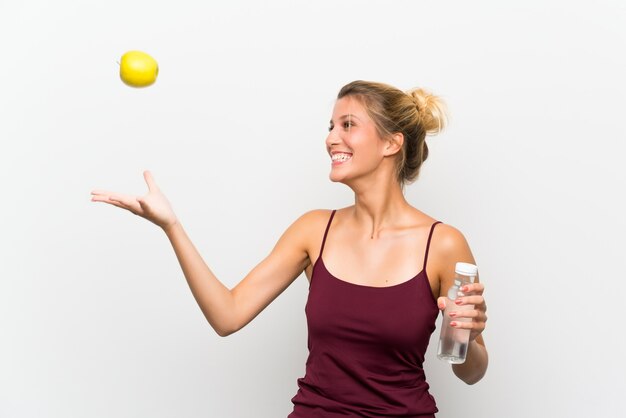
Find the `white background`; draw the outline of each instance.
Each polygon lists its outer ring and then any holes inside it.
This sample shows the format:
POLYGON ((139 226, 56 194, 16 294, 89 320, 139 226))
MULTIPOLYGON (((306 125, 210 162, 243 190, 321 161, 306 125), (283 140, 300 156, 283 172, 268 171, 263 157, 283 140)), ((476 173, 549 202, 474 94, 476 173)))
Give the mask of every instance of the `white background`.
POLYGON ((401 88, 426 87, 446 99, 452 116, 448 131, 429 140, 430 154, 419 181, 405 191, 411 204, 464 232, 480 267, 490 316, 484 336, 491 356, 487 376, 475 386, 466 386, 434 355, 435 337, 427 355, 426 372, 442 417, 617 417, 626 385, 623 328, 624 186, 626 2, 620 1, 427 2, 423 1, 272 1, 268 2, 1 0, 0 15, 0 417, 286 417, 306 360, 306 279, 303 275, 245 329, 227 338, 217 337, 196 306, 166 236, 156 226, 121 209, 90 201, 90 191, 99 188, 137 194, 147 191, 141 172, 150 168, 209 267, 231 288, 268 253, 287 226, 308 209, 350 206, 353 197, 348 187, 328 181, 330 163, 323 146, 334 98, 342 85, 355 79, 382 81, 401 88), (119 80, 117 60, 132 48, 148 52, 158 60, 161 69, 157 83, 146 89, 130 89, 119 80))

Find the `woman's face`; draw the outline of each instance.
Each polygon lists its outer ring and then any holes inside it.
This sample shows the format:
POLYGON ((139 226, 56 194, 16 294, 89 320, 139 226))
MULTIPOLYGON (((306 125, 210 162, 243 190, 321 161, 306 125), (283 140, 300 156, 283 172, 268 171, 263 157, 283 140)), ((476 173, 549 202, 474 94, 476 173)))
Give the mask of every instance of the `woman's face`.
POLYGON ((357 98, 346 96, 336 101, 329 127, 329 132, 326 142, 327 150, 331 158, 331 166, 330 181, 347 183, 348 181, 364 177, 374 172, 380 165, 384 159, 386 141, 381 139, 374 123, 363 106, 357 98))

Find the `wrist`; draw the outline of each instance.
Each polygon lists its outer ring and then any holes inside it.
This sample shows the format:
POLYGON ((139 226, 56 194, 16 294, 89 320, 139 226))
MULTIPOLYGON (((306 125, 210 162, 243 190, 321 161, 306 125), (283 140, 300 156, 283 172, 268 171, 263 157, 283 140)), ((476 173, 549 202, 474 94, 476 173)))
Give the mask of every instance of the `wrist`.
POLYGON ((163 231, 167 234, 169 234, 176 228, 180 226, 180 224, 178 220, 176 219, 175 221, 162 227, 163 231))

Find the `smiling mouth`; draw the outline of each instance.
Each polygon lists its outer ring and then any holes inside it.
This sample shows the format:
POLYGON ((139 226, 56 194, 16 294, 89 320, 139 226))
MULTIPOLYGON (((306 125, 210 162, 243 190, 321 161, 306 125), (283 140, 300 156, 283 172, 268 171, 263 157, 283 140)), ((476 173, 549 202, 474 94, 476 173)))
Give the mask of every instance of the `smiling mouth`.
POLYGON ((337 153, 331 156, 332 163, 333 162, 343 162, 347 161, 352 158, 352 154, 344 153, 337 153))

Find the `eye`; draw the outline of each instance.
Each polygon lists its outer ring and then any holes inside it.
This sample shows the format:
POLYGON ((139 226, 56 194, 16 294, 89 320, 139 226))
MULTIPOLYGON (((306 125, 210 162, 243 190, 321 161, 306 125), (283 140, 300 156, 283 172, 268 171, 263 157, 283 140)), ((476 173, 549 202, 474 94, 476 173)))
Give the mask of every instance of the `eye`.
POLYGON ((331 125, 328 127, 328 131, 331 132, 334 127, 335 126, 331 125))
POLYGON ((348 129, 352 127, 353 125, 353 124, 350 120, 346 120, 343 124, 344 129, 348 129))

